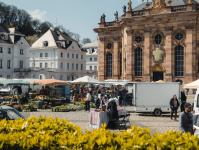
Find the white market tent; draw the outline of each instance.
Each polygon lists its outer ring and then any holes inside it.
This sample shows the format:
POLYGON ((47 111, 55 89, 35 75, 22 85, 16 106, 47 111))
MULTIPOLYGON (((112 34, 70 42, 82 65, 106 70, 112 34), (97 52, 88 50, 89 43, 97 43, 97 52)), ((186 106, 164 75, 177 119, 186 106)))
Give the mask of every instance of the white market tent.
POLYGON ((184 85, 184 88, 187 89, 197 89, 197 88, 199 85, 199 79, 195 81, 184 85))
POLYGON ((101 82, 97 80, 88 76, 83 76, 85 77, 81 77, 69 83, 74 84, 98 84, 101 82))

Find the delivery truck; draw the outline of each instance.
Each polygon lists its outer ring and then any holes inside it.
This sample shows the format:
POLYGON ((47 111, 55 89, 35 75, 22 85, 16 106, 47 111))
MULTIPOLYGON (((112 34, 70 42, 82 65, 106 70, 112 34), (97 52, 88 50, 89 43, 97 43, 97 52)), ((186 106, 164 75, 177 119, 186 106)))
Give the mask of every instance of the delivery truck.
POLYGON ((135 112, 140 112, 144 113, 145 112, 152 113, 157 116, 161 116, 162 113, 168 113, 171 111, 170 106, 170 101, 174 94, 176 95, 180 103, 181 101, 181 92, 180 83, 176 82, 160 82, 162 83, 154 82, 147 82, 143 83, 135 83, 133 84, 132 93, 132 101, 133 107, 135 112))

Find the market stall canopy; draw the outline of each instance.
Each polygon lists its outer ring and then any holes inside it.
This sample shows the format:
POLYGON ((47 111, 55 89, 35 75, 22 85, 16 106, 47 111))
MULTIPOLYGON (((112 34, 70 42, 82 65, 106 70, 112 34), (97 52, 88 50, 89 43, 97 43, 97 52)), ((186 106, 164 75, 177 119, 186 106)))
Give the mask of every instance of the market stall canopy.
POLYGON ((83 76, 85 77, 81 77, 71 82, 71 84, 94 84, 101 83, 101 82, 95 79, 88 76, 83 76))
POLYGON ((184 85, 184 88, 187 89, 197 89, 197 88, 199 85, 199 79, 195 81, 184 85))
POLYGON ((30 83, 31 85, 34 84, 40 84, 45 86, 52 85, 56 85, 54 84, 61 85, 66 85, 72 87, 72 85, 64 81, 53 79, 45 79, 36 81, 30 83))
POLYGON ((32 82, 36 80, 39 80, 37 79, 7 79, 3 80, 0 80, 0 84, 5 85, 30 85, 30 82, 32 82))

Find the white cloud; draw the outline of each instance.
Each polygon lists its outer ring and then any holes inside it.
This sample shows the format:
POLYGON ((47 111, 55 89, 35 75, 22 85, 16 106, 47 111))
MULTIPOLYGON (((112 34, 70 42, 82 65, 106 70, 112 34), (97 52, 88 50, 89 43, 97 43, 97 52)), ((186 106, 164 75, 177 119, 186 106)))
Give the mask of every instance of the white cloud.
POLYGON ((39 19, 41 21, 45 21, 46 20, 46 16, 45 16, 47 13, 47 11, 43 11, 36 9, 37 10, 29 11, 28 11, 34 20, 35 19, 39 19))

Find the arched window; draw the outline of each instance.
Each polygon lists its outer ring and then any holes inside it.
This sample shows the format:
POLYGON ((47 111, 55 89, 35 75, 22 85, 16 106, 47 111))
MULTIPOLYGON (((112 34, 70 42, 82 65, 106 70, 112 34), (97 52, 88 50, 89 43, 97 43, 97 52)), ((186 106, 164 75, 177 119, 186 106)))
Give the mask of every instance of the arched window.
POLYGON ((142 76, 142 48, 139 47, 135 49, 135 76, 142 76))
POLYGON ((122 52, 120 55, 120 76, 122 76, 122 52))
POLYGON ((184 76, 184 47, 180 45, 179 45, 175 47, 175 76, 184 76))
POLYGON ((155 37, 155 42, 158 46, 162 41, 162 36, 159 34, 158 33, 155 37))
POLYGON ((112 77, 112 54, 110 53, 109 52, 106 56, 106 76, 108 77, 112 77))

